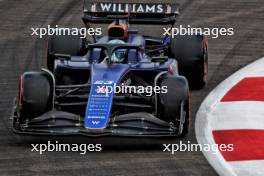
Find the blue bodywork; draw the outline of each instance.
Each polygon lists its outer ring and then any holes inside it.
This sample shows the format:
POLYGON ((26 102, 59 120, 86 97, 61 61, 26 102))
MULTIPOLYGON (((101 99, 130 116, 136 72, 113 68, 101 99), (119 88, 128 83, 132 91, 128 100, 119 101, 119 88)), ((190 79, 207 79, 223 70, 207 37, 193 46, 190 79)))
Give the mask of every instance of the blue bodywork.
MULTIPOLYGON (((121 13, 116 11, 102 12, 98 11, 100 2, 93 3, 85 0, 83 20, 87 28, 93 23, 110 23, 107 36, 98 37, 93 35, 94 42, 90 42, 77 36, 54 36, 49 39, 47 51, 47 69, 43 69, 39 72, 26 72, 27 77, 21 77, 21 90, 25 90, 23 84, 36 85, 36 80, 41 80, 47 87, 43 92, 49 94, 44 98, 34 94, 31 96, 32 89, 28 89, 27 93, 36 101, 29 102, 23 101, 23 93, 18 97, 12 113, 13 119, 13 130, 16 134, 59 136, 66 136, 77 135, 93 137, 97 136, 156 137, 175 137, 187 133, 183 129, 188 127, 188 114, 189 110, 188 101, 188 83, 186 78, 178 74, 178 66, 176 58, 168 58, 172 55, 170 45, 172 40, 168 35, 163 38, 139 35, 137 30, 131 30, 129 24, 174 24, 178 13, 178 5, 163 4, 165 13, 156 12, 149 15, 142 13, 121 13), (156 86, 167 87, 167 92, 146 91, 141 93, 137 92, 139 85, 145 89, 156 86), (115 93, 114 88, 121 85, 138 87, 131 93, 127 92, 115 93), (30 110, 40 107, 38 111, 29 115, 26 107, 30 110), (43 101, 38 104, 40 97, 43 101)), ((124 5, 129 7, 132 3, 124 5)))
MULTIPOLYGON (((144 53, 138 52, 134 49, 130 49, 128 53, 128 59, 127 64, 113 64, 101 63, 100 59, 101 49, 97 48, 94 48, 93 51, 82 57, 74 56, 69 60, 56 60, 56 70, 68 70, 69 72, 73 71, 82 70, 87 70, 90 74, 91 84, 88 102, 86 107, 85 120, 85 128, 90 129, 102 129, 106 128, 110 119, 114 93, 113 91, 114 85, 118 85, 121 80, 128 72, 133 71, 156 71, 154 72, 168 71, 169 67, 175 69, 172 73, 177 73, 177 67, 175 67, 175 59, 169 59, 165 62, 152 62, 150 57, 144 53)), ((145 47, 145 41, 144 37, 137 35, 131 35, 127 42, 145 47)), ((107 37, 103 37, 96 43, 106 43, 110 39, 107 37)), ((167 43, 168 38, 165 38, 163 42, 167 43)))
POLYGON ((99 129, 106 128, 111 112, 112 105, 114 93, 113 89, 114 85, 118 84, 122 77, 129 70, 129 66, 125 64, 105 65, 107 64, 93 64, 91 70, 92 82, 92 86, 91 86, 89 98, 86 109, 85 122, 85 127, 91 129, 99 129))

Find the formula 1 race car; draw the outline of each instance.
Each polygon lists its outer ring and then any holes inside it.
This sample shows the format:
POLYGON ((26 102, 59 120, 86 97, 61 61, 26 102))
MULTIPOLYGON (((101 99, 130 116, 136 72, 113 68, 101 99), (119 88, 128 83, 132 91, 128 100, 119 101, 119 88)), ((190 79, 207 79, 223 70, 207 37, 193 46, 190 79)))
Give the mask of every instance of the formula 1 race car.
POLYGON ((206 40, 204 35, 177 36, 173 38, 169 36, 160 37, 153 37, 141 35, 135 30, 130 29, 130 24, 143 24, 158 25, 169 24, 174 25, 178 10, 178 4, 150 4, 128 3, 103 3, 97 2, 93 3, 85 0, 83 21, 87 27, 93 24, 109 23, 108 32, 105 36, 95 36, 93 42, 82 39, 79 35, 62 36, 51 36, 48 42, 47 57, 47 68, 40 71, 25 72, 20 78, 19 95, 14 107, 13 116, 13 129, 15 133, 37 135, 59 135, 114 136, 155 137, 172 136, 183 137, 188 133, 190 109, 189 102, 189 88, 202 88, 206 82, 208 57, 206 40))

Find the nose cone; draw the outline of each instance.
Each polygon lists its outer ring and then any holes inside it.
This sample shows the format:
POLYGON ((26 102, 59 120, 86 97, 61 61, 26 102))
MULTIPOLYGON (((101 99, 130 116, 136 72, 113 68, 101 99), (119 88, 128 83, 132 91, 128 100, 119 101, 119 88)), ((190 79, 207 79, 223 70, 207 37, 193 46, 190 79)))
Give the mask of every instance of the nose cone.
POLYGON ((114 89, 115 85, 119 83, 122 78, 126 73, 130 67, 128 65, 118 64, 109 65, 99 64, 94 64, 91 71, 92 79, 92 84, 90 92, 86 109, 85 122, 85 128, 90 129, 103 129, 107 127, 111 113, 112 106, 114 93, 114 89))

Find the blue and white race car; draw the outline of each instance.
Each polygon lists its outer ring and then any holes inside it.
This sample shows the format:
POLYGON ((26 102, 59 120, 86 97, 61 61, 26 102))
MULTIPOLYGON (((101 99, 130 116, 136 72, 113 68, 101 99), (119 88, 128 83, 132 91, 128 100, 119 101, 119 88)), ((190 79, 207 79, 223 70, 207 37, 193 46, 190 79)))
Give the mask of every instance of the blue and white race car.
POLYGON ((136 30, 130 29, 130 24, 160 25, 167 24, 174 25, 178 11, 178 4, 150 4, 128 3, 102 3, 98 2, 92 3, 87 0, 84 4, 84 13, 83 20, 86 26, 93 24, 109 23, 108 32, 105 36, 95 37, 93 42, 82 39, 79 35, 61 36, 53 36, 48 40, 47 59, 47 68, 37 71, 26 72, 21 76, 20 83, 19 95, 15 103, 13 115, 13 129, 15 133, 35 135, 74 135, 97 136, 123 136, 144 137, 183 136, 188 133, 189 123, 189 88, 202 88, 206 82, 208 57, 206 40, 204 35, 178 36, 173 38, 169 36, 159 37, 153 37, 142 35, 136 30))

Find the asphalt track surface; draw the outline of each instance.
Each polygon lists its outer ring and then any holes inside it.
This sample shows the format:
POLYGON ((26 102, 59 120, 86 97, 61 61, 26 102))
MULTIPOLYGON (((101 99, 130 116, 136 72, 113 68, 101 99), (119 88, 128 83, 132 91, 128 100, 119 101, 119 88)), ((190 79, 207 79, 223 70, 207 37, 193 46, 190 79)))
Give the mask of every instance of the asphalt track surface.
MULTIPOLYGON (((0 140, 0 175, 123 175, 145 175, 198 176, 213 176, 217 175, 208 163, 201 152, 178 152, 173 155, 169 153, 162 152, 162 147, 155 145, 149 145, 148 140, 130 140, 126 141, 122 139, 107 140, 107 147, 100 153, 90 153, 83 155, 76 153, 47 153, 40 155, 31 151, 30 144, 11 132, 9 116, 11 112, 12 102, 17 93, 19 75, 25 71, 39 68, 44 65, 46 39, 40 39, 31 36, 31 27, 41 27, 49 24, 76 27, 82 27, 81 17, 82 1, 78 0, 0 0, 0 51, 1 55, 0 62, 0 140)), ((192 108, 191 117, 193 121, 200 104, 207 94, 221 81, 235 71, 258 58, 264 56, 264 37, 263 33, 264 23, 264 0, 219 0, 215 1, 205 0, 194 1, 190 0, 180 0, 182 7, 182 13, 178 20, 178 24, 190 25, 200 27, 234 27, 235 36, 221 36, 217 39, 208 38, 209 46, 209 81, 207 87, 199 91, 192 91, 192 108)), ((195 136, 193 123, 192 124, 191 131, 184 140, 185 142, 189 140, 193 143, 197 142, 195 136)), ((146 28, 144 31, 152 30, 152 35, 160 35, 160 32, 146 28)), ((178 143, 179 139, 172 139, 169 143, 178 143)), ((89 143, 89 138, 84 141, 89 143)))

